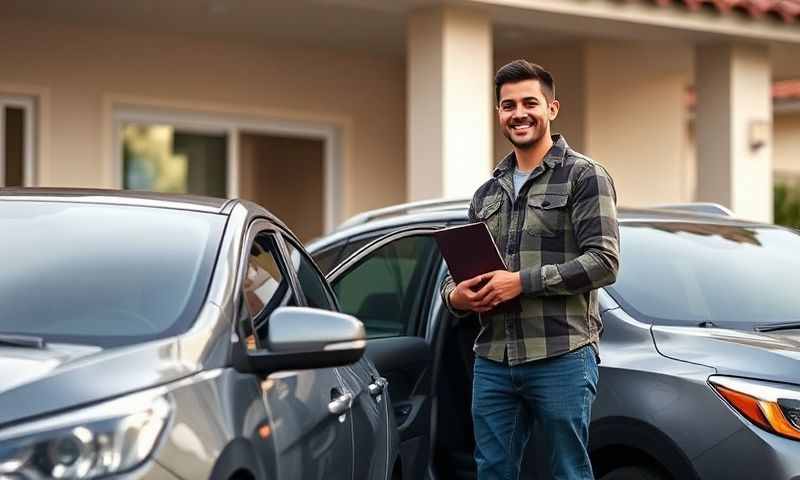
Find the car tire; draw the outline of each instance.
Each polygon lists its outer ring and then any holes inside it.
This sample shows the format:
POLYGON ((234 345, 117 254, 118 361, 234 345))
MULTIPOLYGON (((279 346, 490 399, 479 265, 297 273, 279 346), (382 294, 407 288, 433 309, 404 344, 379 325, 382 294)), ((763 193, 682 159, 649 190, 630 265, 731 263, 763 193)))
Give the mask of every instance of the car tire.
POLYGON ((642 466, 627 466, 617 468, 609 472, 600 478, 600 480, 670 480, 670 477, 656 470, 642 466))

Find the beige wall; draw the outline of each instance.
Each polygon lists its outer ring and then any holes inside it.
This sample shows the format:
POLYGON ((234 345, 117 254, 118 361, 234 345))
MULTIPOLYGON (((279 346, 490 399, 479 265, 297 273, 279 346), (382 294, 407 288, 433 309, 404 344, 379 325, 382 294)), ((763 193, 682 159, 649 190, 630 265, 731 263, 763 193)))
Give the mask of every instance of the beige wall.
POLYGON ((111 187, 110 160, 102 145, 109 145, 111 132, 104 117, 104 99, 113 96, 174 101, 187 105, 225 106, 226 111, 261 112, 271 115, 283 111, 289 117, 332 122, 344 132, 343 216, 405 200, 405 65, 401 58, 310 48, 268 46, 235 39, 182 36, 148 32, 136 32, 21 22, 4 19, 0 21, 0 85, 31 86, 30 91, 48 91, 47 117, 42 120, 50 126, 47 142, 50 155, 39 159, 39 183, 46 186, 111 187))
POLYGON ((630 45, 594 43, 587 47, 586 78, 586 153, 607 167, 615 180, 620 206, 645 206, 661 203, 691 201, 692 187, 688 182, 690 165, 686 162, 686 116, 685 91, 691 80, 693 54, 690 47, 644 44, 630 45))
POLYGON ((795 112, 791 113, 781 113, 774 116, 773 124, 774 144, 773 151, 774 169, 777 177, 784 175, 792 175, 800 178, 800 112, 795 112))

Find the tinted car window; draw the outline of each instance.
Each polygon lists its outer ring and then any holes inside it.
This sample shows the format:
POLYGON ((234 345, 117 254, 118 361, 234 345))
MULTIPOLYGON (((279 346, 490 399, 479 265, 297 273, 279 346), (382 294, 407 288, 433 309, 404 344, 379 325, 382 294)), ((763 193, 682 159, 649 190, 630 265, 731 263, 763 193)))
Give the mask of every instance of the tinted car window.
POLYGON ((432 261, 439 254, 435 241, 431 236, 413 236, 396 240, 370 253, 333 282, 333 287, 339 300, 342 311, 355 316, 364 323, 369 338, 407 335, 408 326, 425 295, 432 261))
POLYGON ((128 344, 173 335, 187 328, 194 320, 206 294, 225 223, 225 216, 207 213, 129 206, 12 201, 0 202, 0 249, 3 267, 0 276, 0 333, 42 336, 48 341, 112 346, 128 344))
POLYGON ((247 268, 243 284, 243 290, 245 302, 249 315, 254 319, 257 326, 270 316, 277 307, 295 303, 289 281, 279 265, 279 251, 274 235, 267 233, 262 233, 257 235, 250 249, 247 268))
POLYGON ((327 287, 326 281, 317 270, 309 257, 295 245, 291 239, 284 237, 284 241, 288 250, 292 267, 296 272, 300 286, 306 299, 308 306, 327 310, 337 310, 327 287))
POLYGON ((315 261, 324 275, 327 275, 331 270, 349 257, 359 249, 365 245, 371 242, 382 235, 378 234, 369 237, 352 240, 346 243, 342 242, 326 249, 312 254, 315 261))
POLYGON ((626 310, 652 322, 664 324, 697 324, 710 321, 721 326, 742 326, 749 329, 753 324, 797 321, 800 310, 800 297, 797 293, 796 283, 800 270, 800 235, 780 228, 763 226, 745 227, 696 223, 656 222, 632 224, 628 223, 621 225, 621 265, 616 283, 607 289, 626 310))

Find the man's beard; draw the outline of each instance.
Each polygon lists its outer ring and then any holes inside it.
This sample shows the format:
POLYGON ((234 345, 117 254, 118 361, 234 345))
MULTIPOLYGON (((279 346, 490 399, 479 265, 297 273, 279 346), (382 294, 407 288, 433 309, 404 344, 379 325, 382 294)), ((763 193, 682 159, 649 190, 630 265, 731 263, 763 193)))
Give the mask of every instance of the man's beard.
POLYGON ((536 135, 529 140, 522 142, 514 140, 512 132, 508 128, 504 128, 503 131, 504 135, 512 144, 516 148, 521 150, 525 150, 533 148, 544 136, 544 132, 537 136, 536 135))

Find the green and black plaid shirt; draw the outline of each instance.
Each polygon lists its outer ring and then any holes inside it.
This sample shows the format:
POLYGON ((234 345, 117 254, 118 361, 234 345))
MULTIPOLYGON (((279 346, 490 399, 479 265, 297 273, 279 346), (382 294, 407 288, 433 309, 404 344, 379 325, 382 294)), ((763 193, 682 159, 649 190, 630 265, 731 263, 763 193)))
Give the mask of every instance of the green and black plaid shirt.
MULTIPOLYGON (((513 181, 516 160, 512 151, 495 169, 492 178, 476 190, 469 209, 469 221, 482 221, 487 225, 510 271, 521 271, 523 294, 510 305, 480 315, 481 328, 474 347, 475 354, 501 363, 506 356, 510 365, 559 355, 589 344, 597 349, 601 327, 596 289, 614 283, 619 265, 619 237, 616 210, 616 195, 612 179, 602 166, 571 149, 561 135, 554 135, 553 145, 540 166, 533 170, 515 199, 513 181)), ((449 304, 449 294, 456 286, 449 275, 440 289, 444 302, 453 314, 464 317, 468 312, 455 311, 449 304)))

